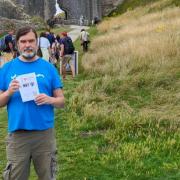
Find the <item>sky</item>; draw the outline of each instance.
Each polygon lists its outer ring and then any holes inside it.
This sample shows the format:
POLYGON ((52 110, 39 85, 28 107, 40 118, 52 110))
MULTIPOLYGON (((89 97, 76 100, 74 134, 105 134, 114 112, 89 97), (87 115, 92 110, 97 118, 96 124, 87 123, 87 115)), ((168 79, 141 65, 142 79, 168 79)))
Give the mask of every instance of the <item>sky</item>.
POLYGON ((57 4, 57 0, 56 1, 56 5, 55 3, 56 11, 55 15, 59 15, 58 14, 63 12, 60 8, 58 2, 57 4))

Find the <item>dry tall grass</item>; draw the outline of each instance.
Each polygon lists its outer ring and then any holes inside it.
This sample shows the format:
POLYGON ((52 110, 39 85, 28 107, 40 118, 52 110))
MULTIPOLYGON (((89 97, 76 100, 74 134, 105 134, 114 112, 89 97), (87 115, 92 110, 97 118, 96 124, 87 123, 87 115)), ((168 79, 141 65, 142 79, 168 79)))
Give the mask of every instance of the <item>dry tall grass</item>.
MULTIPOLYGON (((112 179, 179 179, 179 170, 180 124, 180 50, 180 23, 179 8, 173 8, 164 10, 150 14, 152 8, 161 9, 162 4, 171 0, 163 0, 153 4, 149 7, 142 7, 129 12, 119 17, 102 22, 97 28, 102 34, 92 41, 90 49, 83 58, 82 63, 86 74, 85 79, 76 88, 69 101, 69 106, 72 113, 67 113, 67 119, 72 131, 79 133, 93 136, 93 144, 96 144, 97 154, 100 154, 98 165, 103 165, 105 170, 103 174, 113 173, 112 179)), ((96 178, 98 179, 109 179, 108 178, 96 178)))
POLYGON ((112 77, 122 80, 129 78, 131 80, 128 88, 132 88, 131 84, 137 84, 142 81, 148 86, 152 88, 152 94, 153 102, 150 106, 142 108, 140 112, 146 116, 148 113, 152 116, 158 117, 160 119, 180 120, 180 115, 179 111, 180 107, 179 103, 174 103, 180 100, 179 97, 179 85, 178 81, 179 77, 180 67, 179 59, 180 55, 180 15, 179 17, 180 8, 171 8, 158 12, 142 16, 143 12, 140 13, 138 8, 119 17, 105 21, 97 27, 101 33, 102 31, 102 35, 98 37, 92 42, 90 52, 84 56, 82 64, 85 70, 88 74, 94 74, 97 76, 102 76, 110 77, 103 81, 106 85, 110 84, 112 77), (162 86, 168 86, 162 90, 162 86))
MULTIPOLYGON (((86 71, 96 71, 103 74, 112 72, 116 73, 121 66, 121 69, 129 63, 129 65, 134 67, 134 64, 139 65, 145 61, 150 65, 154 62, 157 64, 162 63, 167 66, 168 60, 170 58, 175 58, 179 56, 179 47, 180 39, 178 38, 180 35, 180 25, 179 8, 174 8, 161 12, 147 15, 138 19, 134 19, 132 22, 127 21, 127 24, 122 25, 122 27, 118 29, 113 29, 113 27, 105 34, 94 40, 91 47, 92 53, 88 54, 84 57, 83 66, 86 71), (90 67, 94 67, 93 69, 90 67)), ((118 17, 113 22, 117 26, 121 26, 121 22, 118 17)), ((101 26, 104 26, 104 24, 108 26, 112 21, 108 21, 108 25, 107 22, 102 23, 99 28, 101 32, 101 26)), ((130 70, 130 68, 127 69, 130 70)))

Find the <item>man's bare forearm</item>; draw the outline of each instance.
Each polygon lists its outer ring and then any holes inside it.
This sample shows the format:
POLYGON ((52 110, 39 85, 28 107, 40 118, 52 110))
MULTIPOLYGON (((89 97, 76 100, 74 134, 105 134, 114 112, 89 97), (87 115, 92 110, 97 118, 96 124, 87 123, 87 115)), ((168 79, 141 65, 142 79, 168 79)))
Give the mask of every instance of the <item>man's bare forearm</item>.
POLYGON ((64 97, 52 97, 51 101, 52 99, 51 103, 54 107, 59 108, 64 108, 64 97))
POLYGON ((0 91, 0 107, 2 107, 6 106, 9 100, 10 96, 8 89, 7 91, 2 92, 4 91, 0 91))

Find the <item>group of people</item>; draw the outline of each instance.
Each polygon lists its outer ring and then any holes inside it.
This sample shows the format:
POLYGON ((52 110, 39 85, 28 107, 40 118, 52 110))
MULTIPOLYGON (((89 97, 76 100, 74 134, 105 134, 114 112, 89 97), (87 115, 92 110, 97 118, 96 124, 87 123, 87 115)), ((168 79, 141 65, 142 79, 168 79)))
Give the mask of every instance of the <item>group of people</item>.
MULTIPOLYGON (((0 107, 7 106, 8 118, 8 134, 6 138, 6 143, 7 165, 3 172, 3 180, 28 180, 30 172, 30 165, 33 161, 33 164, 39 180, 56 180, 57 158, 57 152, 54 125, 54 108, 64 108, 64 103, 63 86, 62 79, 66 79, 66 67, 67 63, 71 65, 72 77, 76 76, 73 61, 74 47, 71 39, 66 32, 62 32, 60 36, 56 36, 50 32, 42 32, 38 38, 38 35, 34 28, 27 26, 19 29, 14 37, 14 31, 9 31, 8 35, 5 38, 6 44, 6 48, 3 53, 6 54, 11 54, 12 60, 8 59, 6 63, 0 68, 0 107), (47 62, 53 57, 61 59, 62 67, 62 78, 55 66, 51 63, 47 62), (38 49, 41 49, 42 53, 42 57, 38 56, 38 49)), ((87 51, 87 46, 88 34, 83 28, 80 36, 84 51, 87 51)))
MULTIPOLYGON (((38 45, 38 36, 35 30, 31 27, 22 27, 17 32, 15 38, 19 55, 12 60, 8 62, 2 67, 0 69, 0 107, 7 106, 8 118, 8 134, 6 138, 6 143, 7 165, 3 172, 3 180, 28 180, 30 172, 30 165, 32 161, 39 180, 56 180, 57 158, 57 153, 54 126, 54 107, 59 108, 63 108, 64 106, 63 83, 57 70, 54 66, 37 55, 38 45)), ((61 56, 64 56, 63 51, 61 51, 61 56)))
MULTIPOLYGON (((73 78, 75 77, 74 58, 74 48, 72 40, 68 35, 66 31, 61 33, 62 34, 56 35, 52 32, 46 31, 48 32, 41 32, 38 38, 37 44, 38 46, 37 54, 45 60, 55 65, 56 67, 57 63, 57 62, 61 62, 61 64, 59 72, 63 75, 63 79, 66 79, 66 70, 67 64, 69 64, 71 69, 72 77, 73 78)), ((14 31, 10 31, 9 30, 8 35, 5 36, 6 49, 4 49, 2 53, 0 50, 0 52, 1 65, 5 64, 3 62, 7 62, 16 57, 20 55, 16 47, 14 31)))

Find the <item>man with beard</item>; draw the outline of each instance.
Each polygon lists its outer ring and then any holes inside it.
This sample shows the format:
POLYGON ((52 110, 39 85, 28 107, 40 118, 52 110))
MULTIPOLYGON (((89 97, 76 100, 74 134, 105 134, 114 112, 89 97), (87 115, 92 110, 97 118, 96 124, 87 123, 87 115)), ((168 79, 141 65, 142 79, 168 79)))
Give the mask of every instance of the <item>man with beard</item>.
POLYGON ((6 180, 28 180, 30 172, 30 167, 31 161, 33 161, 34 167, 39 179, 44 180, 55 180, 56 164, 56 145, 54 131, 54 107, 63 108, 64 104, 64 98, 62 90, 63 86, 57 71, 54 66, 36 55, 38 46, 37 41, 37 33, 32 27, 24 27, 19 29, 16 35, 16 41, 20 56, 5 64, 0 71, 0 107, 3 107, 7 105, 8 117, 8 133, 6 141, 7 165, 3 173, 3 178, 6 180), (34 87, 35 85, 38 92, 31 92, 34 87), (29 94, 34 94, 34 96, 29 99, 29 94), (28 91, 23 91, 21 90, 29 87, 28 91), (23 95, 25 99, 23 101, 23 95))

